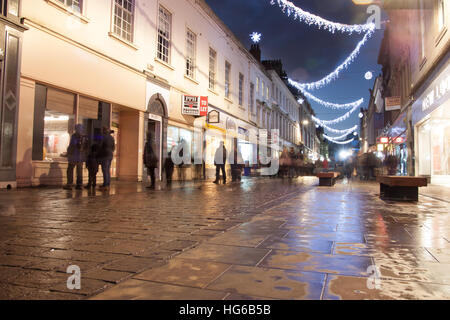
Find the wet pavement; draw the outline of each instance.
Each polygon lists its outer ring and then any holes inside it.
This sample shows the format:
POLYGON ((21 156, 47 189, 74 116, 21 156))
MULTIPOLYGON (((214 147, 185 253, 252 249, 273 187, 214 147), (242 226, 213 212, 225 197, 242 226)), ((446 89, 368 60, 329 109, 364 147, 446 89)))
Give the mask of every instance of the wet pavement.
POLYGON ((379 199, 377 185, 373 183, 339 183, 334 187, 317 187, 318 181, 314 178, 286 180, 260 178, 245 180, 240 184, 216 185, 209 183, 196 183, 170 190, 150 191, 137 184, 120 184, 112 190, 113 196, 106 193, 91 194, 62 191, 58 189, 34 189, 0 193, 0 299, 181 299, 193 300, 244 299, 450 299, 450 203, 423 195, 417 203, 386 202, 379 199), (74 264, 81 268, 82 290, 68 290, 66 268, 74 264))

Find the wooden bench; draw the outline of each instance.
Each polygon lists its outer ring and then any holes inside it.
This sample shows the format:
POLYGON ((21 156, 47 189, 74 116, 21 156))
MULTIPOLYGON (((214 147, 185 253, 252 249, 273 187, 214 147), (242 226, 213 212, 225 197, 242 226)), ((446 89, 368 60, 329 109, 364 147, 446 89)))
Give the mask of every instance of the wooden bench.
POLYGON ((376 181, 380 183, 380 198, 384 200, 409 201, 418 201, 418 187, 427 187, 427 178, 416 177, 394 176, 379 176, 376 181))
POLYGON ((318 173, 317 176, 319 179, 319 186, 334 186, 337 178, 339 177, 340 173, 338 172, 321 172, 323 173, 318 173))

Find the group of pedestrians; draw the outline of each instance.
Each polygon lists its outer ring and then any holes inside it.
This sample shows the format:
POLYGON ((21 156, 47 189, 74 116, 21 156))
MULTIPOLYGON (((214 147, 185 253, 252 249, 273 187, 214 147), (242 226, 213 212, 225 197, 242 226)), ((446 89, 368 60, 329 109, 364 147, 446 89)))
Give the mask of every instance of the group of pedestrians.
POLYGON ((306 163, 304 159, 304 155, 299 152, 296 153, 292 147, 289 151, 285 146, 282 152, 279 159, 279 166, 278 177, 286 177, 292 178, 305 175, 313 175, 315 167, 312 163, 306 163))
POLYGON ((103 174, 103 184, 100 189, 105 190, 109 189, 111 182, 111 164, 115 148, 115 141, 112 135, 112 131, 106 127, 102 128, 102 135, 96 140, 90 142, 88 138, 84 133, 83 125, 79 124, 75 126, 75 132, 71 137, 67 152, 68 163, 67 176, 67 183, 63 188, 67 190, 71 190, 75 187, 78 191, 83 188, 83 169, 84 163, 89 173, 89 179, 88 184, 84 187, 87 189, 95 188, 97 184, 97 176, 100 166, 103 174), (74 187, 74 169, 76 169, 76 184, 74 187))

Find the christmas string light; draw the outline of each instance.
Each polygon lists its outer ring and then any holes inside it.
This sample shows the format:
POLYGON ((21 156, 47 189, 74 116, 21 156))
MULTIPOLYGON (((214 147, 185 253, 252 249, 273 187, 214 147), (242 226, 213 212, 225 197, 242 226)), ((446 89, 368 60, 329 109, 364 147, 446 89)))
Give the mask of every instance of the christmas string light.
POLYGON ((310 26, 313 25, 317 26, 320 29, 324 29, 334 34, 336 31, 349 34, 356 33, 360 34, 364 32, 374 31, 376 25, 372 23, 367 24, 355 25, 350 25, 333 22, 303 10, 294 5, 292 2, 285 0, 271 0, 270 2, 272 6, 277 2, 280 8, 282 8, 283 13, 285 13, 289 16, 294 15, 294 20, 299 19, 300 22, 303 22, 310 26))
MULTIPOLYGON (((357 101, 349 103, 344 104, 340 104, 328 102, 322 100, 318 98, 304 90, 303 89, 303 94, 308 98, 326 107, 336 109, 345 109, 352 108, 356 106, 359 107, 364 101, 363 97, 357 101)), ((299 103, 301 103, 300 100, 299 103)))
POLYGON ((321 124, 330 125, 339 123, 349 118, 351 114, 357 110, 359 106, 355 106, 348 112, 342 116, 336 119, 332 120, 323 120, 319 119, 314 116, 312 116, 312 119, 317 123, 320 125, 321 124))
POLYGON ((341 72, 349 67, 357 57, 361 51, 361 47, 366 43, 373 34, 373 31, 370 31, 365 34, 364 38, 360 41, 355 49, 345 61, 340 65, 331 73, 325 77, 318 81, 310 83, 300 83, 295 81, 291 79, 288 79, 289 83, 295 87, 300 90, 316 90, 322 88, 338 78, 341 72))
POLYGON ((356 124, 354 127, 347 129, 342 130, 334 129, 324 124, 321 124, 316 122, 318 126, 320 126, 329 131, 333 133, 339 134, 343 134, 347 135, 351 133, 352 132, 356 131, 358 128, 358 126, 356 124))
POLYGON ((333 143, 343 145, 348 144, 354 141, 355 139, 353 138, 349 140, 345 141, 337 141, 332 139, 326 138, 328 140, 333 143))
POLYGON ((347 137, 350 133, 351 132, 344 134, 340 136, 334 137, 329 136, 325 134, 322 134, 324 135, 322 136, 328 140, 341 140, 347 137))

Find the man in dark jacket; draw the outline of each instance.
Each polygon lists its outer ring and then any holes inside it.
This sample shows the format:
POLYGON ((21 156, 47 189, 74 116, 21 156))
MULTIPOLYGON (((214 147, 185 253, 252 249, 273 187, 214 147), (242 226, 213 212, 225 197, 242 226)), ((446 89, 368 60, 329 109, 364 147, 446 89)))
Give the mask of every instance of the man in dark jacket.
POLYGON ((220 181, 220 171, 222 171, 222 173, 223 183, 226 184, 226 172, 225 168, 227 157, 227 151, 224 145, 224 142, 220 142, 220 145, 216 151, 214 161, 214 163, 216 167, 216 179, 213 183, 218 184, 220 181))
POLYGON ((147 188, 155 188, 156 180, 155 174, 155 170, 158 166, 158 159, 154 151, 152 138, 150 134, 147 135, 147 140, 144 149, 144 158, 143 160, 145 165, 147 169, 147 172, 151 179, 151 185, 147 188))
POLYGON ((102 140, 100 146, 99 157, 99 161, 102 169, 103 177, 103 184, 101 189, 105 190, 109 189, 111 182, 111 164, 113 156, 115 149, 115 141, 111 134, 111 130, 107 127, 104 127, 102 131, 103 131, 102 140))
POLYGON ((81 190, 83 186, 83 164, 85 160, 86 155, 87 141, 87 137, 83 133, 83 127, 80 123, 75 126, 75 133, 71 137, 67 152, 68 161, 67 178, 67 183, 64 187, 64 189, 69 190, 73 190, 74 170, 76 168, 77 179, 76 186, 76 190, 81 190))

